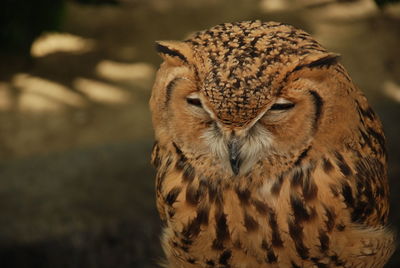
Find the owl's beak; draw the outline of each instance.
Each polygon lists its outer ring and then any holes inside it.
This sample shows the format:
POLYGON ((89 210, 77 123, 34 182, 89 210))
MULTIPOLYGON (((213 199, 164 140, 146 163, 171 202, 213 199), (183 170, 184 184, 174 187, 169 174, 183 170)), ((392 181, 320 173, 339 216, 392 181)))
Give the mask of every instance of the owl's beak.
POLYGON ((237 139, 231 139, 228 143, 228 145, 229 159, 232 170, 235 175, 238 175, 240 170, 241 162, 240 155, 240 145, 237 139))

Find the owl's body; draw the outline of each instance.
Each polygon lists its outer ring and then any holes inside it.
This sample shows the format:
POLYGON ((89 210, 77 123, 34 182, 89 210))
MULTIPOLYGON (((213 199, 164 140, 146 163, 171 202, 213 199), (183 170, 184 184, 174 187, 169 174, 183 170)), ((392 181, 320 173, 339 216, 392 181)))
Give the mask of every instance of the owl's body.
POLYGON ((158 73, 151 100, 156 140, 152 160, 158 171, 156 186, 158 210, 164 223, 162 242, 169 268, 212 267, 250 268, 257 267, 383 267, 394 250, 394 236, 386 227, 388 211, 388 192, 384 135, 379 121, 361 92, 354 86, 343 67, 337 61, 337 55, 328 52, 306 33, 287 25, 255 21, 220 25, 197 34, 183 42, 158 42, 158 51, 165 60, 158 73))

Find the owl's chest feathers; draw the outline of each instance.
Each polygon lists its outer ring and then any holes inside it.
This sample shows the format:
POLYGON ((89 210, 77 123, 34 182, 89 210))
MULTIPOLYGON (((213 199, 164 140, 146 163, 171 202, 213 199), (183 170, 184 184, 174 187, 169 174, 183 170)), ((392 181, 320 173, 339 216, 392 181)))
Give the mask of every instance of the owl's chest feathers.
POLYGON ((316 166, 308 165, 303 168, 298 168, 271 178, 253 178, 254 181, 264 180, 263 184, 242 184, 238 183, 224 184, 197 174, 197 170, 190 166, 184 164, 181 170, 172 170, 164 174, 163 182, 158 184, 158 201, 161 214, 165 214, 166 227, 164 237, 164 247, 173 249, 173 255, 190 257, 194 255, 213 256, 217 261, 225 251, 225 258, 247 258, 251 257, 255 263, 276 263, 279 255, 280 264, 285 258, 300 261, 314 256, 318 256, 329 249, 329 233, 344 231, 348 217, 347 213, 341 214, 345 206, 339 201, 335 208, 331 204, 333 199, 341 199, 334 196, 328 187, 324 188, 324 184, 329 185, 329 181, 323 182, 323 177, 318 185, 311 176, 316 166))

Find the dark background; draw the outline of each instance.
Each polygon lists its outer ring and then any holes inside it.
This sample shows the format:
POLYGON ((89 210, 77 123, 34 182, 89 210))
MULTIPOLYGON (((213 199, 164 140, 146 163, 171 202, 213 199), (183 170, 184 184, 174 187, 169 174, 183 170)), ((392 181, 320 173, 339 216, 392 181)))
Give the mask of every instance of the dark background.
MULTIPOLYGON (((107 0, 64 1, 60 0, 4 0, 0 5, 0 267, 23 268, 69 267, 96 268, 155 267, 162 255, 158 240, 160 224, 154 202, 154 171, 149 163, 152 135, 148 101, 154 76, 160 60, 154 51, 154 40, 185 38, 191 32, 207 28, 219 23, 253 19, 282 21, 305 29, 330 50, 341 54, 343 63, 356 83, 363 89, 385 126, 389 150, 391 194, 391 225, 399 228, 400 216, 399 195, 400 152, 400 5, 379 1, 379 7, 373 0, 241 0, 107 0)), ((388 267, 400 267, 400 254, 396 253, 388 267)))

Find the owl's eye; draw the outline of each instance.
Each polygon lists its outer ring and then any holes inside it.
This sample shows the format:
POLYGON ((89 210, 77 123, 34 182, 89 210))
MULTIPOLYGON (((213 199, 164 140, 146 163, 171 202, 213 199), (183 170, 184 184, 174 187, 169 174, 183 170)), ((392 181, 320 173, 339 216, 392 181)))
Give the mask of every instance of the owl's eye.
POLYGON ((187 97, 186 100, 187 103, 194 106, 199 107, 201 108, 202 106, 202 104, 199 98, 193 98, 187 97))
POLYGON ((281 98, 279 99, 278 99, 276 103, 271 106, 270 110, 273 111, 281 111, 288 110, 294 107, 295 105, 295 104, 285 99, 281 98))
POLYGON ((199 96, 198 92, 194 92, 186 96, 186 102, 191 105, 199 108, 202 108, 202 103, 199 97, 199 96))

